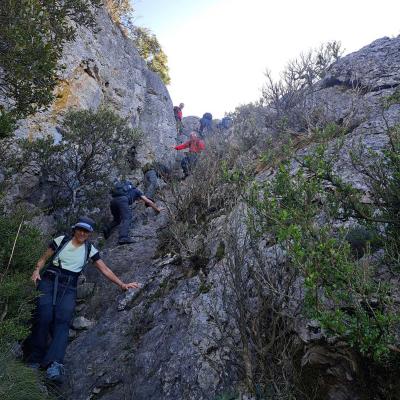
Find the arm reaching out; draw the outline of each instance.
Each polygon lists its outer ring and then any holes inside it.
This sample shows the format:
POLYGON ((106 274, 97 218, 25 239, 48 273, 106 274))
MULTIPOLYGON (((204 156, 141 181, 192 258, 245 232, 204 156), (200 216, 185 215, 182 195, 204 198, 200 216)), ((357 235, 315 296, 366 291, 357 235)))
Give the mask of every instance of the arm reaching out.
POLYGON ((190 145, 190 141, 188 141, 186 142, 176 146, 174 146, 172 147, 176 150, 182 150, 188 148, 190 145))
POLYGON ((136 282, 125 283, 121 281, 107 265, 100 259, 95 262, 95 265, 104 276, 112 282, 119 286, 122 290, 127 290, 133 288, 138 288, 141 286, 140 283, 136 282))
POLYGON ((140 197, 148 207, 149 206, 154 209, 157 213, 160 213, 163 209, 164 208, 159 208, 155 203, 145 196, 144 195, 140 197))

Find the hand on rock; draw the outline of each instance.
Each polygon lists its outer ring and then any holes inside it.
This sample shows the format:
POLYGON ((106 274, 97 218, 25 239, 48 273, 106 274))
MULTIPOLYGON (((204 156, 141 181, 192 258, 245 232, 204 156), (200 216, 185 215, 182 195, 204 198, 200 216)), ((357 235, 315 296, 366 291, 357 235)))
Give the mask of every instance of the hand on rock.
POLYGON ((141 286, 141 284, 137 282, 132 282, 130 283, 122 283, 121 285, 121 289, 125 291, 129 289, 133 289, 140 288, 141 286))

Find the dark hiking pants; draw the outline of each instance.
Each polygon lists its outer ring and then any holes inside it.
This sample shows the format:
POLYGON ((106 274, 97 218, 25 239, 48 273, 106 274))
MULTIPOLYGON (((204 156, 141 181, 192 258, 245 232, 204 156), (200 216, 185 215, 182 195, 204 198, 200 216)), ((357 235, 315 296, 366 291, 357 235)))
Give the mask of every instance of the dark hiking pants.
POLYGON ((145 196, 149 198, 154 201, 154 198, 155 194, 159 187, 158 182, 157 173, 154 169, 150 169, 152 170, 147 171, 144 176, 144 185, 145 189, 144 192, 145 196))
POLYGON ((30 340, 31 352, 29 359, 30 363, 39 363, 46 366, 55 361, 63 363, 64 358, 68 341, 69 328, 73 317, 76 299, 78 274, 71 273, 59 270, 56 274, 47 270, 38 284, 38 290, 40 294, 37 300, 34 322, 30 340), (49 336, 51 333, 51 338, 49 343, 49 336))
POLYGON ((198 156, 197 153, 187 153, 187 154, 181 161, 181 166, 184 173, 185 177, 188 176, 195 165, 197 161, 198 156))
POLYGON ((111 200, 110 205, 110 209, 113 216, 113 220, 106 228, 109 234, 115 227, 119 225, 119 240, 123 240, 129 238, 129 230, 132 218, 132 214, 128 198, 127 196, 122 196, 118 197, 115 197, 111 200))

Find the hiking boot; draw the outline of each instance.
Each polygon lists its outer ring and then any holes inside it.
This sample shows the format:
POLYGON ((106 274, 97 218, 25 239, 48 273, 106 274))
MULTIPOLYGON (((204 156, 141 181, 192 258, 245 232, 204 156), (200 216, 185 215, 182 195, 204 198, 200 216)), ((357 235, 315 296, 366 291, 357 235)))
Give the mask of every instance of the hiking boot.
POLYGON ((63 383, 64 376, 65 372, 64 365, 55 361, 51 363, 51 365, 47 368, 46 373, 46 375, 48 379, 56 383, 61 384, 63 383))
POLYGON ((126 238, 124 239, 120 239, 118 243, 120 245, 131 244, 135 242, 132 238, 126 238))

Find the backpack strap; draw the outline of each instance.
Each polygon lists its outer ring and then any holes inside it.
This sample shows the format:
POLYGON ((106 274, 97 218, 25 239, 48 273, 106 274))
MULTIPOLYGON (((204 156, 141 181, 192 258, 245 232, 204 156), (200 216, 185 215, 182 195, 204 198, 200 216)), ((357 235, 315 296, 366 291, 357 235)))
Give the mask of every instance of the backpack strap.
POLYGON ((83 266, 81 272, 82 273, 86 267, 89 261, 91 251, 92 247, 92 243, 87 240, 85 243, 85 257, 83 266))
POLYGON ((65 235, 58 246, 48 263, 47 262, 48 266, 52 266, 55 259, 66 246, 72 239, 72 237, 68 235, 65 235))

